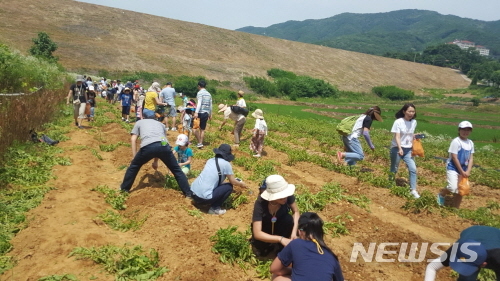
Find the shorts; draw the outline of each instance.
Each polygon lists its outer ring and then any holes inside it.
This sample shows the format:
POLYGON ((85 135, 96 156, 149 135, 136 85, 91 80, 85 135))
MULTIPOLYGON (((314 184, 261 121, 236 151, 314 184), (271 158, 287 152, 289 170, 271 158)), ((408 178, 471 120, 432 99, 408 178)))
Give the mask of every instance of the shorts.
POLYGON ((202 112, 204 113, 198 113, 198 117, 200 120, 200 128, 201 130, 205 130, 206 128, 207 123, 209 116, 210 115, 206 112, 202 112))
POLYGON ((122 106, 122 114, 128 115, 130 114, 130 110, 131 106, 122 106))
POLYGON ((77 105, 75 103, 74 106, 74 118, 77 118, 82 119, 86 118, 85 115, 86 103, 81 103, 77 105))
POLYGON ((114 94, 109 92, 107 94, 107 100, 113 100, 114 94))
POLYGON ((175 107, 176 106, 171 106, 169 105, 165 107, 164 114, 165 117, 176 117, 177 115, 177 111, 175 107))
POLYGON ((446 171, 447 177, 447 190, 448 190, 453 193, 458 193, 458 187, 459 175, 456 171, 452 170, 448 170, 446 171))

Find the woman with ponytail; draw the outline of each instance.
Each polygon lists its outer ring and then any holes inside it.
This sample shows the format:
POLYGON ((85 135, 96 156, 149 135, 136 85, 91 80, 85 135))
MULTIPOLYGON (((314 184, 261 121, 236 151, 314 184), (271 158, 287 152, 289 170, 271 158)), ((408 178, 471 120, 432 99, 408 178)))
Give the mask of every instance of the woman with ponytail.
POLYGON ((273 281, 283 281, 287 280, 300 281, 342 281, 344 280, 340 265, 336 256, 326 244, 323 239, 324 234, 323 227, 323 221, 316 213, 310 212, 306 212, 301 215, 298 222, 298 232, 297 236, 301 239, 294 239, 281 251, 272 263, 270 268, 273 281), (293 265, 293 267, 288 266, 293 265))

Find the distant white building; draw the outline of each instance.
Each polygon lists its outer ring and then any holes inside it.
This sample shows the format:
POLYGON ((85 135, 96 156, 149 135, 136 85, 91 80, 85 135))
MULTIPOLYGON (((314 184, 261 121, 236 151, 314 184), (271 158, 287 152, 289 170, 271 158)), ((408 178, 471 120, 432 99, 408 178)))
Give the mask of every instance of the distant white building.
POLYGON ((462 49, 476 48, 480 55, 487 56, 489 56, 489 52, 491 51, 483 46, 477 45, 476 46, 474 42, 463 40, 457 40, 457 39, 453 41, 448 44, 454 44, 458 46, 462 49))

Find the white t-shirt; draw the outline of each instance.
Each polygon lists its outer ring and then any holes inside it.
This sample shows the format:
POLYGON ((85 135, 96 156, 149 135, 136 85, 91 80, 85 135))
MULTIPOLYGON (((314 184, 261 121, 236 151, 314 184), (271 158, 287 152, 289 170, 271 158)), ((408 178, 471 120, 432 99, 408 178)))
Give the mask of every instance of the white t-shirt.
POLYGON ((246 107, 246 103, 244 99, 242 98, 241 98, 237 100, 236 105, 240 107, 246 107))
MULTIPOLYGON (((406 148, 411 148, 413 144, 414 133, 417 123, 418 122, 414 119, 410 120, 412 121, 407 121, 403 118, 400 118, 395 121, 391 130, 392 133, 400 133, 400 139, 401 147, 406 148)), ((391 147, 398 147, 396 141, 396 136, 394 135, 391 143, 391 147)))

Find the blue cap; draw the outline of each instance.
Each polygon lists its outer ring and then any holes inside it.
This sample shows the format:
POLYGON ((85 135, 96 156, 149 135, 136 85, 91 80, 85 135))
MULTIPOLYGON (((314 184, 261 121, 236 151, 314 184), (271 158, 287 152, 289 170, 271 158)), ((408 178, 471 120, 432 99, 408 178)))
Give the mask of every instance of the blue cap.
POLYGON ((480 242, 473 240, 469 240, 458 241, 458 245, 455 256, 453 256, 453 250, 450 259, 450 267, 454 270, 461 275, 465 276, 469 276, 473 274, 480 269, 481 265, 486 261, 487 256, 487 252, 485 247, 480 242))

